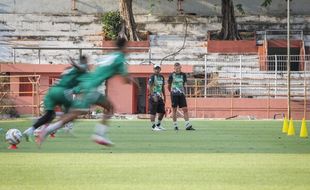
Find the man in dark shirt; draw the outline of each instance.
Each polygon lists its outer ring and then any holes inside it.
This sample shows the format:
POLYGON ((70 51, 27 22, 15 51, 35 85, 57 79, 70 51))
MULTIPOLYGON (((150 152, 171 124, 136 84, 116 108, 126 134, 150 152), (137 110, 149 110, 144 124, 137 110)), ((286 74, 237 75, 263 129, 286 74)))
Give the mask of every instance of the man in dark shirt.
POLYGON ((157 131, 166 130, 162 127, 161 122, 165 113, 165 88, 164 90, 165 81, 164 77, 160 74, 161 69, 160 65, 154 65, 154 74, 150 76, 149 83, 148 81, 149 99, 149 104, 150 118, 152 125, 152 129, 153 131, 157 131), (155 122, 156 114, 158 114, 158 119, 156 125, 155 122))
POLYGON ((170 75, 168 81, 168 89, 171 94, 171 101, 173 117, 173 121, 174 129, 176 130, 180 129, 178 128, 177 119, 176 113, 177 111, 177 107, 181 108, 183 111, 185 123, 185 126, 186 130, 195 130, 192 126, 189 120, 187 105, 185 94, 185 90, 184 86, 187 80, 186 74, 181 71, 181 67, 180 63, 175 63, 174 65, 174 69, 175 71, 171 74, 170 75))

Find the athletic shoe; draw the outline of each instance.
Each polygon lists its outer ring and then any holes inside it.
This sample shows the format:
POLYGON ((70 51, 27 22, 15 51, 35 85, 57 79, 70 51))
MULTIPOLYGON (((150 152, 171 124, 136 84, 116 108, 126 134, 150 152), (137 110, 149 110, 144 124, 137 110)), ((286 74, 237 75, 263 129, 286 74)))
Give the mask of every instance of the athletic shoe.
POLYGON ((152 128, 153 131, 160 131, 163 130, 158 127, 159 126, 154 126, 156 127, 152 128))
POLYGON ((162 126, 162 125, 158 125, 157 127, 161 130, 167 130, 163 127, 162 126))
POLYGON ((26 142, 30 142, 30 138, 31 139, 29 134, 25 133, 23 133, 23 135, 25 139, 26 142))
POLYGON ((25 137, 26 142, 28 142, 32 141, 31 137, 33 134, 34 129, 31 127, 29 128, 23 132, 23 136, 25 137))
POLYGON ((98 144, 108 146, 112 146, 114 145, 113 142, 110 141, 110 140, 103 136, 97 134, 93 134, 91 138, 92 138, 92 140, 98 144))
POLYGON ((174 128, 175 131, 178 131, 179 129, 176 125, 174 128))
POLYGON ((186 130, 195 130, 192 126, 191 124, 190 126, 186 127, 186 130))
POLYGON ((55 133, 51 133, 50 136, 50 138, 55 138, 55 136, 56 138, 55 133))

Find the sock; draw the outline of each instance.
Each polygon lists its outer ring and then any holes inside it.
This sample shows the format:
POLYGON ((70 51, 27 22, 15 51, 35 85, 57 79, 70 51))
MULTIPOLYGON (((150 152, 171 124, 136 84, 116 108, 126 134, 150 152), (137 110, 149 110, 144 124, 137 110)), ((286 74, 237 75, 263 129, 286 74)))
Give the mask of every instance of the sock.
POLYGON ((185 126, 187 127, 191 125, 189 121, 190 120, 186 121, 185 122, 185 126))
POLYGON ((172 123, 174 124, 173 125, 176 127, 178 126, 176 121, 172 123))
POLYGON ((161 120, 158 120, 156 125, 159 126, 161 125, 161 120))
POLYGON ((95 133, 102 136, 107 132, 107 126, 103 124, 99 123, 97 123, 95 127, 95 133))
POLYGON ((35 129, 34 127, 31 127, 27 129, 23 132, 23 134, 32 135, 35 129))
POLYGON ((61 121, 59 121, 46 127, 46 128, 48 134, 52 132, 57 130, 63 126, 63 122, 61 121))
POLYGON ((155 122, 154 121, 150 122, 152 123, 152 128, 156 127, 155 126, 155 122))

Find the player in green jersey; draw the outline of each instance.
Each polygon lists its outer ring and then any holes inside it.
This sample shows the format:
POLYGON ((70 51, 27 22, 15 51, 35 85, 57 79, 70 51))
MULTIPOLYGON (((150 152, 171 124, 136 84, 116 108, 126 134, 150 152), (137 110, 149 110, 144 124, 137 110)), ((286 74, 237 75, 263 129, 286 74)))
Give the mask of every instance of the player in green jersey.
POLYGON ((171 101, 173 117, 173 121, 174 129, 177 130, 179 129, 177 123, 177 118, 176 111, 177 113, 177 108, 178 106, 182 110, 184 115, 185 125, 186 130, 195 130, 192 126, 189 120, 188 110, 187 105, 187 103, 185 95, 185 85, 187 81, 187 79, 186 74, 181 71, 181 67, 180 63, 175 63, 174 66, 174 72, 170 74, 168 81, 168 89, 171 94, 171 101))
POLYGON ((38 143, 41 144, 49 133, 62 127, 66 123, 73 120, 82 114, 86 113, 91 105, 98 105, 104 108, 105 113, 102 119, 101 123, 96 124, 95 133, 92 138, 96 143, 109 146, 113 144, 106 136, 107 124, 107 120, 113 113, 113 105, 105 95, 98 91, 98 88, 103 82, 116 75, 120 75, 124 78, 126 83, 134 82, 137 84, 131 77, 129 77, 125 63, 126 43, 126 39, 120 38, 115 42, 118 50, 108 56, 98 60, 97 61, 95 69, 86 77, 82 77, 78 87, 81 93, 81 98, 74 101, 72 108, 69 113, 64 115, 60 120, 53 124, 49 126, 40 134, 38 143))
POLYGON ((164 77, 160 74, 161 69, 160 65, 154 65, 154 74, 150 76, 149 83, 148 81, 149 101, 149 106, 150 118, 152 125, 152 129, 153 131, 157 131, 166 130, 164 129, 166 128, 162 127, 161 122, 164 116, 165 112, 165 99, 166 101, 165 93, 164 84, 165 86, 165 81, 164 77), (156 125, 155 122, 156 114, 158 114, 158 119, 156 125))
POLYGON ((24 138, 25 136, 26 141, 29 141, 29 137, 33 134, 34 130, 35 130, 41 126, 49 123, 56 117, 55 111, 55 107, 60 106, 65 110, 62 110, 66 113, 71 105, 73 96, 72 95, 72 88, 77 87, 79 77, 87 72, 88 68, 87 61, 88 61, 86 56, 81 56, 78 63, 74 62, 70 57, 70 62, 72 66, 66 69, 61 75, 60 80, 55 83, 48 91, 44 98, 44 106, 45 114, 38 119, 33 125, 23 132, 24 138))

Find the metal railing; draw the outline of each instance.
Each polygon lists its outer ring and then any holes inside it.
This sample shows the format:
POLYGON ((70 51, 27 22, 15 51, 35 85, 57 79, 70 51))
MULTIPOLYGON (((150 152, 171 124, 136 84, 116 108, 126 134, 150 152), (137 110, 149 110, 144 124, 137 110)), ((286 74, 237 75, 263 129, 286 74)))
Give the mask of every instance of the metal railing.
POLYGON ((11 112, 18 108, 19 109, 25 109, 30 108, 32 115, 38 116, 40 111, 39 112, 40 106, 40 95, 39 90, 40 86, 39 82, 40 78, 40 75, 0 75, 0 114, 7 114, 7 112, 11 112), (22 100, 21 96, 27 96, 32 100, 27 103, 23 100, 22 100), (22 90, 22 85, 30 85, 31 88, 22 90), (26 77, 27 81, 20 80, 26 77))
MULTIPOLYGON (((198 75, 202 78, 189 78, 188 82, 187 91, 188 97, 237 97, 242 98, 246 97, 255 98, 282 98, 287 97, 287 73, 286 69, 287 65, 287 56, 269 56, 265 57, 237 56, 218 56, 214 57, 206 56, 204 64, 194 66, 194 76, 198 75), (262 71, 260 65, 260 60, 266 60, 267 70, 262 71)), ((307 95, 310 94, 310 55, 305 56, 291 56, 291 67, 294 66, 296 70, 291 71, 291 84, 292 98, 299 99, 308 98, 307 95)))

